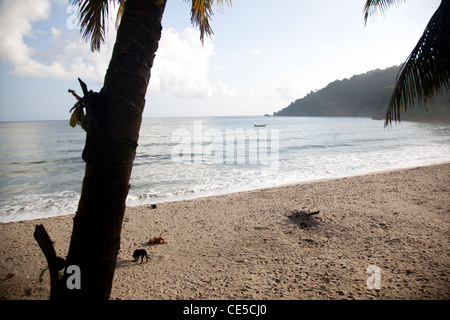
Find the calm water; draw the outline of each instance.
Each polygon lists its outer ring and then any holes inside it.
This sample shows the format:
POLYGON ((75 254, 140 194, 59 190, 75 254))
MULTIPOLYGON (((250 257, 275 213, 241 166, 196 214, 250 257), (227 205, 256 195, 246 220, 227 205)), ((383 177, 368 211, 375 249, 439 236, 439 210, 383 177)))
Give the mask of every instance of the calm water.
MULTIPOLYGON (((390 169, 403 168, 446 161, 450 161, 450 126, 403 122, 388 129, 383 127, 383 122, 362 118, 249 117, 214 117, 210 118, 166 118, 144 119, 141 129, 139 145, 130 183, 132 187, 127 202, 128 206, 179 200, 325 178, 340 177, 390 169)), ((74 129, 69 126, 68 121, 51 121, 47 122, 22 122, 0 123, 0 222, 23 220, 75 213, 77 206, 85 165, 81 159, 85 136, 84 131, 78 127, 74 129)))

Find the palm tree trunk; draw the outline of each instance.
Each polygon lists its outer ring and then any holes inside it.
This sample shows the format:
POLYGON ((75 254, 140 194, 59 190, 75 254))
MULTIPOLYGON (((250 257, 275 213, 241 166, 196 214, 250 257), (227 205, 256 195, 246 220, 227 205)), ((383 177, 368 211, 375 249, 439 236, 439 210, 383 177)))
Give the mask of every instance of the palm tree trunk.
POLYGON ((110 64, 105 77, 103 89, 91 100, 86 112, 87 126, 87 135, 83 158, 86 162, 85 176, 77 212, 74 218, 72 237, 67 257, 66 266, 77 265, 81 273, 81 289, 68 289, 64 284, 71 274, 65 274, 62 280, 64 290, 61 298, 108 299, 111 291, 118 251, 120 247, 120 238, 125 207, 125 201, 128 194, 130 177, 134 160, 145 101, 145 97, 150 77, 150 71, 161 34, 161 21, 167 0, 127 0, 115 44, 110 64))

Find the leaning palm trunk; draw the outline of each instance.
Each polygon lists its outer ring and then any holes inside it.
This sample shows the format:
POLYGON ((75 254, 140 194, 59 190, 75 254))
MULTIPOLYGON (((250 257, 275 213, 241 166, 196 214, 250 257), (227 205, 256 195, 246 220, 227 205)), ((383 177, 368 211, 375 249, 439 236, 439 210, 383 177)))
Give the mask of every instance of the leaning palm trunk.
POLYGON ((62 298, 108 299, 111 291, 118 251, 120 247, 120 238, 126 198, 129 190, 129 181, 134 160, 145 101, 145 96, 150 77, 150 72, 161 34, 161 21, 165 6, 166 0, 127 0, 119 28, 110 64, 105 77, 103 89, 98 93, 92 94, 87 104, 84 126, 87 133, 86 144, 83 154, 86 166, 81 195, 77 212, 74 218, 73 229, 66 265, 77 265, 81 272, 81 289, 68 290, 64 283, 71 274, 65 274, 62 280, 62 298))

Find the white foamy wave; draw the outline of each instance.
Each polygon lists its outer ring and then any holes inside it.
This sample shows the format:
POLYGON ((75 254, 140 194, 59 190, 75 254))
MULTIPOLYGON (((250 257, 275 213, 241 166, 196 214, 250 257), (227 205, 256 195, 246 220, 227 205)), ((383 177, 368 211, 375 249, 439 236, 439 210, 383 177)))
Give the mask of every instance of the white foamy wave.
MULTIPOLYGON (((223 117, 211 117, 198 122, 190 118, 144 119, 142 124, 139 145, 130 182, 131 188, 126 202, 127 206, 146 205, 243 191, 314 180, 341 177, 450 161, 450 126, 406 122, 387 130, 383 128, 383 122, 362 118, 223 117), (182 148, 173 141, 173 136, 180 128, 184 132, 182 148), (255 129, 254 124, 264 121, 267 125, 263 130, 255 129), (210 132, 215 132, 214 141, 219 144, 212 144, 210 132), (227 139, 230 132, 235 133, 234 139, 227 139)), ((66 122, 50 122, 46 123, 19 123, 0 125, 0 136, 9 143, 0 147, 0 222, 16 221, 71 214, 76 211, 85 164, 73 154, 81 154, 84 136, 73 137, 73 132, 66 122), (34 129, 33 133, 39 144, 29 144, 26 133, 31 125, 34 129), (68 146, 72 149, 75 140, 77 146, 76 151, 67 151, 68 146)))
POLYGON ((18 195, 13 197, 0 199, 0 222, 10 222, 15 221, 30 220, 55 216, 67 215, 75 213, 80 195, 81 194, 71 191, 63 191, 61 192, 46 194, 30 194, 18 195))

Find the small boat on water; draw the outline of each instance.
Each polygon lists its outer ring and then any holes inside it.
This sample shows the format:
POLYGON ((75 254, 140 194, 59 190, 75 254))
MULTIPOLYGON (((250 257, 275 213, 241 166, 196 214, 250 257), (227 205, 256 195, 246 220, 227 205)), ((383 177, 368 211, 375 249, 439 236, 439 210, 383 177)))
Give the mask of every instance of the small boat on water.
POLYGON ((255 123, 254 127, 266 127, 266 124, 258 124, 260 125, 256 124, 255 123))

